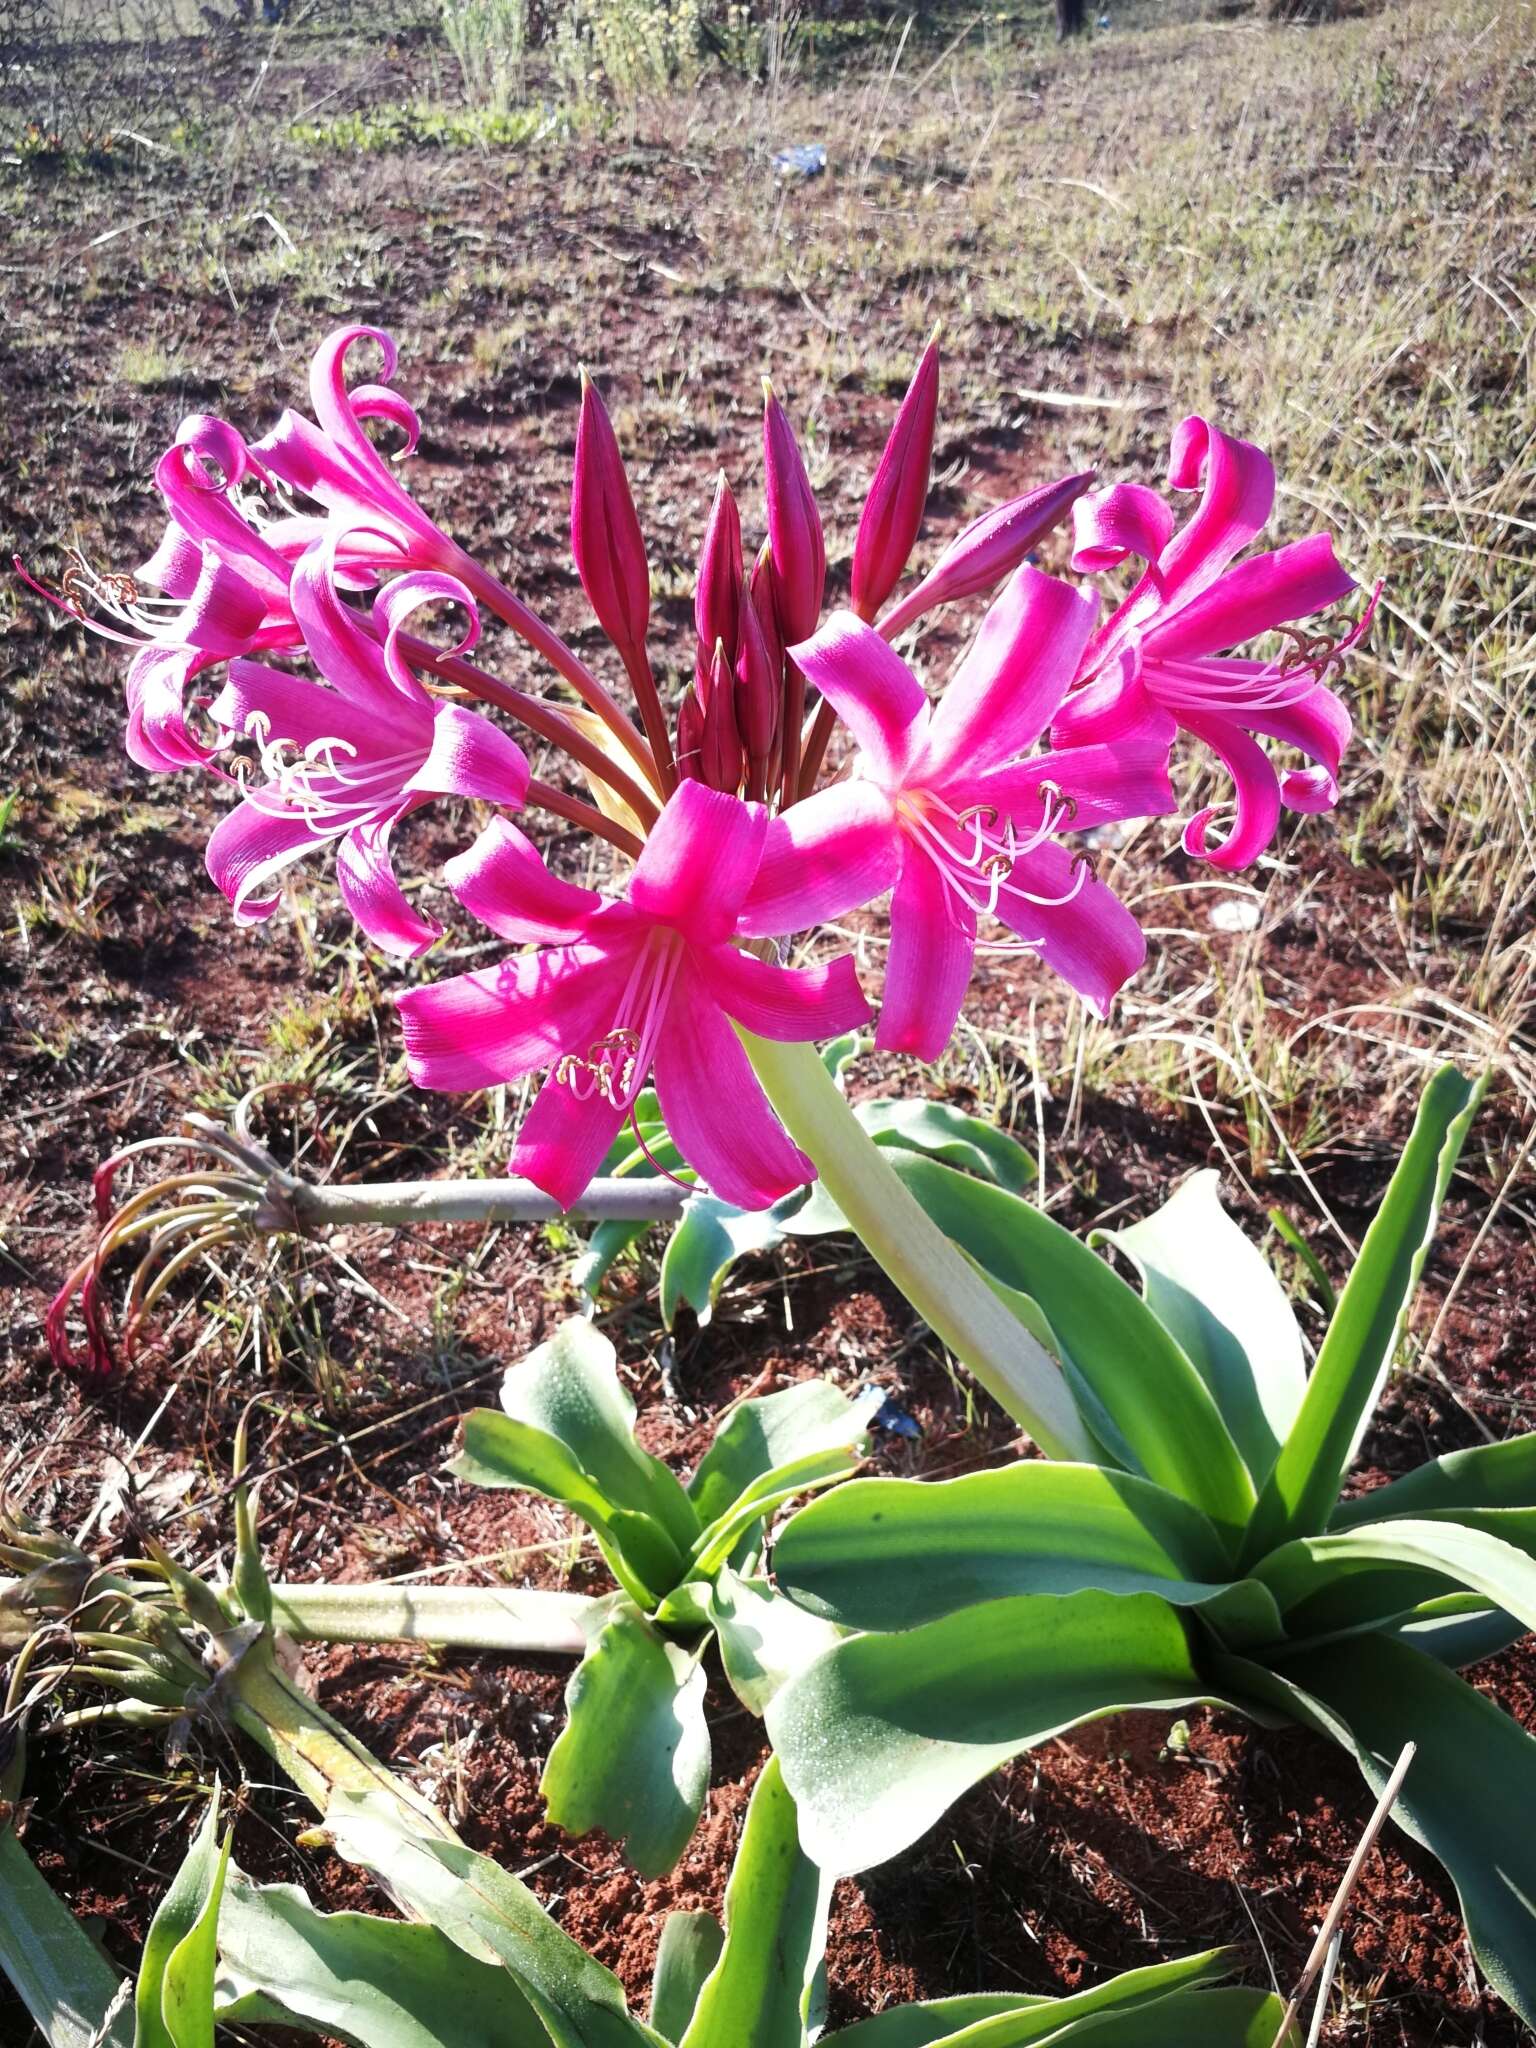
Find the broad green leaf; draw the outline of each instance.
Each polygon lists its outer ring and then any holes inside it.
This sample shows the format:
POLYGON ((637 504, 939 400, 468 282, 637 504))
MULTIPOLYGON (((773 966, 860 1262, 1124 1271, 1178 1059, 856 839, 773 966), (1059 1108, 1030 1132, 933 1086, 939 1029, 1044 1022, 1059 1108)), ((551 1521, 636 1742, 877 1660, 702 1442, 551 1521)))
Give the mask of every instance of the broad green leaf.
POLYGON ((1403 1518, 1319 1537, 1300 1538, 1277 1548, 1253 1567, 1253 1576, 1270 1588, 1285 1615, 1291 1634, 1325 1633, 1361 1618, 1361 1608, 1348 1597, 1353 1593, 1384 1602, 1382 1618, 1399 1614, 1421 1597, 1432 1597, 1448 1578, 1536 1629, 1536 1510, 1484 1510, 1479 1527, 1449 1517, 1403 1518), (1407 1596, 1393 1581, 1407 1578, 1407 1596))
POLYGON ((880 1400, 866 1393, 852 1401, 828 1379, 804 1380, 771 1395, 740 1402, 730 1412, 686 1487, 702 1528, 729 1513, 755 1483, 809 1453, 843 1448, 860 1441, 880 1400))
POLYGON ((1416 1610, 1381 1626, 1380 1631, 1453 1670, 1463 1669, 1503 1652, 1527 1633, 1523 1623, 1497 1609, 1490 1609, 1480 1603, 1473 1611, 1455 1612, 1416 1610))
POLYGON ((595 1303, 610 1271, 619 1258, 642 1239, 653 1226, 647 1222, 610 1219, 598 1223, 587 1240, 585 1249, 572 1267, 572 1283, 588 1304, 595 1303))
POLYGON ((763 1716, 770 1700, 787 1680, 844 1637, 845 1630, 811 1614, 774 1589, 766 1580, 740 1578, 726 1567, 719 1572, 711 1589, 711 1616, 727 1678, 738 1698, 756 1715, 763 1716))
POLYGON ((777 1759, 770 1757, 755 1786, 725 1898, 725 1939, 719 1961, 702 1986, 681 2048, 803 2048, 815 1985, 822 1964, 831 1884, 807 1856, 798 1837, 795 1805, 782 1780, 777 1759))
POLYGON ((1498 1443, 1450 1453, 1423 1464, 1402 1477, 1357 1498, 1340 1503, 1330 1516, 1329 1529, 1338 1530, 1402 1515, 1415 1516, 1438 1510, 1536 1508, 1536 1434, 1526 1434, 1498 1443))
POLYGON ((362 2048, 547 2048, 548 2033, 503 1966, 472 1960, 434 1927, 353 1913, 321 1913, 296 1886, 258 1886, 232 1871, 218 1923, 220 1967, 215 1999, 221 2021, 263 2020, 344 2038, 362 2048))
POLYGON ((551 1820, 577 1837, 598 1826, 627 1848, 628 1859, 643 1876, 654 1877, 671 1868, 693 1834, 708 1786, 711 1747, 704 1716, 706 1681, 700 1658, 663 1638, 633 1607, 620 1607, 594 1639, 566 1687, 567 1724, 547 1759, 541 1785, 551 1820))
POLYGON ((1254 1500, 1253 1484, 1207 1386, 1176 1342, 1133 1289, 1095 1253, 1028 1201, 914 1154, 892 1152, 892 1165, 934 1221, 990 1274, 1030 1297, 1044 1313, 1061 1350, 1107 1412, 1146 1477, 1200 1508, 1219 1526, 1234 1533, 1246 1525, 1254 1500))
POLYGON ((1259 1556, 1291 1537, 1320 1533, 1329 1523, 1344 1475, 1385 1381, 1418 1282, 1444 1194, 1485 1083, 1468 1081, 1450 1066, 1434 1075, 1421 1102, 1414 1129, 1364 1241, 1327 1332, 1295 1422, 1262 1494, 1252 1523, 1248 1556, 1259 1556))
POLYGON ((709 1194, 691 1194, 663 1254, 660 1277, 662 1320, 672 1329, 679 1307, 685 1304, 693 1308, 702 1326, 709 1323, 718 1295, 731 1266, 742 1256, 772 1247, 783 1235, 776 1207, 758 1211, 742 1210, 709 1194))
POLYGON ((487 1858, 455 1842, 432 1838, 402 1826, 396 1808, 377 1794, 340 1793, 326 1807, 325 1824, 338 1854, 374 1873, 403 1908, 439 1930, 464 1953, 483 1963, 504 1965, 545 2027, 553 2048, 659 2048, 660 2037, 628 2013, 619 1981, 559 1928, 525 1885, 487 1858))
POLYGON ((1267 1477, 1299 1410, 1307 1381, 1301 1333, 1284 1290, 1260 1252, 1226 1213, 1219 1198, 1219 1175, 1210 1170, 1195 1174, 1154 1214, 1133 1226, 1101 1235, 1125 1253, 1141 1274, 1146 1304, 1178 1343, 1205 1382, 1257 1486, 1267 1477))
POLYGON ((767 1709, 768 1730, 799 1811, 807 1853, 834 1875, 850 1874, 886 1860, 914 1842, 963 1792, 1009 1758, 1083 1721, 1130 1706, 1183 1706, 1209 1699, 1177 1611, 1160 1597, 1087 1592, 1065 1597, 1026 1595, 977 1605, 903 1633, 855 1636, 825 1653, 778 1692, 767 1709))
POLYGON ((980 1994, 896 2007, 827 2036, 826 2048, 941 2048, 962 2044, 968 2048, 1022 2048, 1022 2044, 1055 2039, 1063 2027, 1111 2013, 1145 2010, 1152 2003, 1223 1978, 1232 1972, 1233 1951, 1214 1949, 1174 1961, 1125 1972, 1092 1989, 1065 1996, 1028 1997, 1009 1994, 980 1994))
POLYGON ((214 2040, 213 1984, 216 1961, 216 1922, 229 1853, 228 1837, 221 1848, 218 1837, 218 1797, 215 1791, 190 1848, 157 1909, 145 1941, 135 1999, 136 2024, 135 2048, 211 2048, 214 2040))
POLYGON ((128 2048, 134 2037, 132 2009, 122 1977, 39 1873, 9 1825, 0 1825, 0 1969, 10 1982, 48 2048, 128 2048))
POLYGON ((1147 1481, 1105 1468, 1033 1460, 939 1482, 876 1478, 857 1480, 803 1507, 779 1533, 772 1564, 777 1584, 808 1609, 853 1629, 879 1631, 910 1628, 976 1603, 1024 1593, 1157 1592, 1178 1605, 1210 1598, 1228 1582, 1220 1538, 1200 1511, 1147 1481))
POLYGON ((634 1440, 635 1406, 618 1376, 615 1347, 588 1320, 573 1317, 503 1378, 500 1407, 513 1420, 544 1431, 566 1446, 609 1504, 649 1517, 666 1531, 680 1551, 685 1551, 698 1533, 697 1519, 671 1469, 644 1451, 634 1440))
MULTIPOLYGON (((1536 2026, 1536 1828, 1536 1740, 1486 1697, 1432 1659, 1386 1636, 1372 1636, 1285 1656, 1271 1673, 1270 1697, 1302 1721, 1352 1748, 1370 1785, 1379 1793, 1408 1740, 1418 1747, 1394 1813, 1400 1824, 1442 1861, 1455 1882, 1472 1947, 1492 1986, 1529 2026, 1536 2026)), ((1243 1671, 1233 1660, 1233 1684, 1243 1685, 1243 1671)))
POLYGON ((695 2011, 700 1988, 719 1960, 725 1936, 719 1923, 710 1912, 702 1910, 669 1912, 662 1930, 653 1979, 650 2025, 669 2043, 680 2043, 695 2011))
MULTIPOLYGON (((993 1125, 942 1102, 877 1098, 854 1105, 854 1114, 875 1144, 925 1155, 1011 1191, 1020 1192, 1035 1176, 1034 1162, 1019 1142, 993 1125)), ((821 1235, 849 1229, 848 1222, 824 1186, 817 1182, 806 1200, 784 1214, 784 1234, 798 1236, 821 1235)))
POLYGON ((647 1516, 615 1509, 565 1446, 548 1433, 491 1409, 471 1410, 464 1418, 462 1453, 447 1467, 453 1475, 481 1487, 528 1490, 561 1502, 590 1527, 617 1581, 638 1604, 649 1609, 676 1583, 685 1570, 684 1559, 665 1531, 647 1516))

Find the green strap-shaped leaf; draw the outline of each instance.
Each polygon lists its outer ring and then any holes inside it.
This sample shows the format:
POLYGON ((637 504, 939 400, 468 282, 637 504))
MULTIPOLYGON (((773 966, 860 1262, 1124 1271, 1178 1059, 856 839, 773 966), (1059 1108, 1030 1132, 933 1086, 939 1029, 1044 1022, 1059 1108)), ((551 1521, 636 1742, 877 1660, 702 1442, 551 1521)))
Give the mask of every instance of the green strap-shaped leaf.
POLYGON ((686 1487, 703 1528, 730 1512, 754 1484, 810 1453, 844 1448, 858 1442, 866 1431, 871 1413, 881 1404, 879 1396, 851 1400, 828 1379, 805 1380, 773 1394, 739 1403, 729 1414, 686 1487))
POLYGON ((1205 1382, 1257 1486, 1264 1483, 1295 1420, 1305 1391, 1306 1373, 1301 1333, 1285 1292, 1263 1256, 1226 1213, 1219 1198, 1219 1175, 1211 1169, 1194 1175, 1154 1214, 1129 1228, 1102 1234, 1129 1257, 1141 1274, 1147 1306, 1178 1343, 1205 1382))
POLYGON ((1293 1635, 1327 1633, 1371 1615, 1373 1601, 1382 1618, 1397 1615, 1421 1597, 1432 1597, 1448 1579, 1519 1619, 1530 1629, 1536 1622, 1536 1510, 1485 1510, 1477 1527, 1449 1517, 1403 1518, 1319 1537, 1299 1538, 1276 1549, 1254 1566, 1252 1575, 1272 1591, 1293 1635))
POLYGON ((682 1577, 686 1562, 664 1529, 644 1515, 615 1508, 567 1449, 552 1435, 494 1410, 478 1409, 465 1415, 462 1452, 447 1468, 456 1476, 481 1487, 533 1491, 562 1503, 590 1527, 618 1583, 641 1607, 650 1608, 682 1577))
POLYGON ((218 1798, 215 1792, 192 1844, 154 1916, 145 1942, 135 2000, 135 2048, 214 2048, 213 1986, 216 1963, 216 1924, 230 1848, 228 1836, 221 1847, 218 1838, 218 1798))
POLYGON ((338 1855, 371 1871, 403 1908, 441 1931, 459 1949, 482 1963, 504 1965, 541 2021, 554 2048, 660 2048, 660 2037, 628 2013, 619 1981, 557 1926, 527 1887, 488 1858, 454 1842, 428 1837, 402 1825, 395 1807, 377 1795, 341 1793, 326 1808, 325 1823, 338 1855))
POLYGON ((831 1883, 801 1848, 794 1803, 784 1784, 777 1759, 770 1757, 755 1787, 725 1898, 725 1939, 718 1963, 703 1984, 681 2048, 803 2048, 814 1991, 823 1959, 831 1883))
POLYGON ((1219 1661, 1216 1674, 1233 1695, 1255 1694, 1353 1751, 1369 1784, 1379 1794, 1407 1741, 1418 1750, 1394 1812, 1396 1820, 1444 1863, 1456 1886, 1470 1942, 1492 1986, 1530 2027, 1536 2022, 1536 1740, 1482 1694, 1437 1662, 1400 1642, 1378 1635, 1288 1655, 1268 1671, 1233 1659, 1219 1661))
POLYGON ((1402 1515, 1415 1516, 1439 1510, 1524 1508, 1536 1507, 1536 1434, 1525 1434, 1500 1443, 1473 1447, 1431 1460, 1391 1483, 1335 1507, 1328 1524, 1333 1531, 1402 1515))
MULTIPOLYGON (((1144 2008, 1085 2019, 1045 2039, 1058 2048, 1277 2048, 1300 2048, 1301 2034, 1294 2026, 1280 2032, 1286 2014, 1283 2000, 1275 1994, 1235 1987, 1178 1993, 1144 2008)), ((1004 2048, 1004 2043, 980 2039, 966 2048, 1004 2048)))
POLYGON ((1185 1958, 1122 1973, 1102 1985, 1068 1996, 1027 1997, 1008 1994, 980 1994, 896 2007, 825 2037, 831 2048, 953 2048, 958 2044, 990 2048, 1054 2039, 1063 2027, 1112 2013, 1142 2011, 1157 2000, 1219 1980, 1232 1972, 1233 1951, 1215 1949, 1185 1958))
POLYGON ((662 1319, 672 1329, 679 1308, 686 1304, 694 1310, 701 1325, 709 1324, 718 1295, 733 1264, 743 1256, 771 1248, 783 1235, 777 1207, 756 1211, 742 1210, 709 1194, 691 1194, 663 1254, 660 1277, 662 1319))
POLYGON ((693 2016, 702 1984, 718 1963, 724 1940, 724 1932, 712 1913, 702 1910, 670 1912, 663 1926, 654 1970, 650 2024, 668 2043, 680 2043, 693 2016))
POLYGON ((744 1579, 725 1568, 719 1572, 710 1590, 710 1619, 715 1629, 727 1678, 739 1699, 756 1715, 763 1716, 771 1699, 789 1679, 844 1637, 845 1631, 798 1606, 763 1579, 744 1579))
POLYGON ((1016 1193, 1027 1187, 1037 1175, 1034 1161, 1019 1141, 993 1124, 939 1101, 875 1098, 856 1105, 855 1113, 875 1143, 923 1154, 1016 1193))
POLYGON ((914 1154, 892 1152, 892 1164, 933 1220, 989 1273, 1039 1304, 1065 1356, 1102 1405, 1146 1477, 1200 1508, 1220 1527, 1235 1534, 1246 1525, 1254 1503, 1253 1483, 1204 1380, 1133 1288, 1090 1249, 1031 1203, 914 1154))
POLYGON ((135 2033, 123 1979, 34 1866, 9 1824, 0 1826, 0 1970, 9 1979, 48 2048, 129 2048, 135 2033))
POLYGON ((1209 1520, 1182 1500, 1135 1476, 1093 1466, 1024 1461, 1004 1468, 936 1482, 876 1478, 858 1480, 806 1505, 782 1528, 773 1550, 776 1583, 811 1611, 857 1630, 908 1629, 975 1603, 1023 1593, 1157 1592, 1179 1605, 1212 1597, 1229 1579, 1221 1543, 1209 1520))
POLYGON ((797 1804, 807 1853, 835 1875, 850 1874, 886 1860, 911 1844, 966 1790, 1002 1762, 1077 1723, 1128 1706, 1183 1706, 1209 1698, 1176 1610, 1159 1597, 1086 1592, 1063 1598, 1029 1595, 977 1605, 903 1633, 856 1636, 832 1648, 781 1689, 767 1708, 768 1731, 797 1804))
POLYGON ((321 1913, 296 1886, 258 1886, 233 1871, 221 1906, 218 1929, 220 1961, 215 2001, 221 2021, 275 2023, 340 2037, 363 2048, 548 2048, 548 2033, 503 1966, 473 1960, 436 1928, 355 1913, 321 1913))
POLYGON ((565 1445, 610 1504, 652 1518, 685 1551, 698 1533, 698 1521, 677 1479, 666 1465, 643 1450, 634 1440, 635 1405, 618 1378, 616 1352, 608 1339, 584 1318, 571 1318, 547 1341, 505 1375, 501 1392, 501 1409, 514 1420, 545 1431, 565 1445))
POLYGON ((1253 1519, 1248 1555, 1256 1558, 1293 1536, 1319 1534, 1329 1523, 1344 1475, 1384 1383, 1423 1265, 1440 1206, 1485 1083, 1469 1081, 1450 1066, 1435 1074, 1422 1099, 1413 1130, 1341 1296, 1307 1386, 1300 1411, 1262 1493, 1253 1519))
POLYGON ((567 1724, 550 1753, 540 1785, 553 1821, 575 1836, 600 1826, 626 1847, 629 1860, 643 1876, 654 1877, 671 1868, 693 1834, 708 1786, 711 1746, 704 1715, 706 1681, 700 1657, 664 1639, 634 1607, 621 1606, 594 1639, 566 1687, 567 1724))

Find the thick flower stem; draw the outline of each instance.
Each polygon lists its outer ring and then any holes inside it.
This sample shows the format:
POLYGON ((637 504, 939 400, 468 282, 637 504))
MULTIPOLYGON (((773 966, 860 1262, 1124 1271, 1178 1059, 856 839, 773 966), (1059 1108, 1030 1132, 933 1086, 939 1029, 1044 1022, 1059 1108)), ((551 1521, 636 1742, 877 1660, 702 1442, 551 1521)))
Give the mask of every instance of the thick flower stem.
POLYGON ((308 1231, 355 1224, 405 1225, 453 1222, 533 1222, 568 1217, 600 1221, 668 1222, 677 1220, 691 1191, 671 1181, 636 1176, 593 1181, 569 1211, 528 1180, 495 1178, 316 1185, 280 1172, 278 1188, 269 1190, 273 1214, 257 1224, 308 1231))
POLYGON ((513 1654, 582 1655, 587 1644, 582 1620, 599 1604, 591 1597, 554 1591, 449 1585, 335 1584, 278 1584, 271 1588, 274 1623, 292 1639, 349 1643, 420 1642, 435 1646, 513 1654))
POLYGON ((791 1136, 815 1162, 820 1179, 868 1250, 942 1341, 1048 1456, 1094 1462, 1097 1456, 1060 1370, 1037 1340, 1021 1325, 961 1251, 938 1229, 858 1122, 814 1046, 763 1041, 743 1030, 740 1034, 757 1076, 791 1136))

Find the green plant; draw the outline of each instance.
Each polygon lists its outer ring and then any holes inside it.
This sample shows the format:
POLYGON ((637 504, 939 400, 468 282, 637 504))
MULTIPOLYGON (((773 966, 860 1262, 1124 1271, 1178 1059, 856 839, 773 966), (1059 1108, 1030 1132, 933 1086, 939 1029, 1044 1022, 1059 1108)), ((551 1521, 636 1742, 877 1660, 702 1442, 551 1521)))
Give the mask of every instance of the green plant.
POLYGON ((466 99, 472 106, 488 107, 500 115, 524 98, 528 16, 528 0, 442 0, 442 27, 462 73, 466 99))
POLYGON ((596 1825, 626 1843, 629 1859, 646 1876, 670 1869, 694 1832, 710 1774, 710 1743, 704 1712, 706 1650, 717 1638, 727 1678, 746 1707, 760 1715, 785 1676, 819 1652, 837 1633, 778 1597, 760 1574, 765 1524, 790 1497, 844 1479, 861 1454, 865 1429, 882 1396, 874 1389, 852 1402, 827 1381, 809 1380, 732 1408, 686 1486, 634 1441, 634 1406, 618 1379, 613 1346, 588 1322, 573 1319, 505 1376, 501 1410, 468 1414, 456 1475, 482 1485, 523 1488, 559 1501, 589 1526, 622 1591, 592 1606, 583 1619, 588 1648, 567 1689, 568 1722, 547 1759, 542 1784, 551 1819, 578 1836, 596 1825))
POLYGON ((940 1483, 862 1480, 796 1513, 774 1547, 775 1582, 812 1616, 857 1631, 784 1685, 767 1710, 770 1733, 801 1809, 808 1850, 839 1871, 875 1864, 912 1842, 961 1792, 1004 1760, 1078 1722, 1127 1707, 1222 1702, 1263 1720, 1294 1719, 1343 1744, 1378 1791, 1406 1740, 1420 1750, 1402 1797, 1402 1825, 1442 1859, 1457 1884, 1470 1937, 1491 1982, 1527 2020, 1536 2014, 1536 1856, 1523 1817, 1536 1793, 1536 1740, 1456 1673, 1536 1626, 1536 1434, 1440 1457, 1378 1491, 1341 1501, 1340 1487, 1390 1368, 1432 1231, 1481 1089, 1447 1067, 1435 1076, 1308 1377, 1300 1332, 1281 1286, 1217 1201, 1214 1175, 1198 1176, 1151 1218, 1111 1237, 1142 1274, 1141 1294, 1039 1210, 927 1159, 900 1159, 902 1176, 1001 1289, 1043 1322, 1096 1435, 1098 1463, 1025 1463, 940 1483))
MULTIPOLYGON (((794 1191, 767 1210, 746 1211, 702 1191, 690 1194, 670 1234, 660 1263, 660 1306, 663 1321, 669 1329, 685 1303, 707 1324, 735 1260, 790 1238, 846 1232, 851 1226, 823 1185, 794 1191)), ((932 1157, 1016 1193, 1033 1178, 1034 1164, 1019 1142, 993 1125, 939 1100, 873 1098, 854 1104, 853 1113, 864 1133, 881 1147, 932 1157)), ((668 1133, 654 1089, 647 1089, 637 1098, 633 1128, 620 1136, 599 1169, 601 1177, 618 1182, 664 1175, 692 1182, 695 1178, 668 1133)), ((575 1279, 589 1300, 595 1300, 614 1261, 647 1233, 645 1220, 600 1222, 576 1268, 575 1279)), ((846 1068, 866 1047, 859 1034, 847 1034, 824 1047, 821 1057, 830 1076, 841 1085, 846 1068)))

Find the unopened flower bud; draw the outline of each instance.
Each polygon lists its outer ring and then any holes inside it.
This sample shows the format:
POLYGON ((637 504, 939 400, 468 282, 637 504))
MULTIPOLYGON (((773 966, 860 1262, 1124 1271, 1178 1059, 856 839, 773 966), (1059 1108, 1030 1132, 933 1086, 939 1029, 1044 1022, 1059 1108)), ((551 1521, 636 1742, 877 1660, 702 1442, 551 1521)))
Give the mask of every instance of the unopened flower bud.
POLYGON ((683 779, 702 779, 702 750, 705 714, 695 687, 691 687, 684 695, 678 710, 676 740, 676 763, 679 774, 683 779))
POLYGON ((755 767, 766 763, 776 737, 781 706, 781 660, 766 637, 756 601, 749 600, 741 606, 741 630, 736 669, 736 698, 737 724, 748 755, 755 767))
POLYGON ((1093 472, 1085 472, 1042 487, 1002 504, 973 521, 951 542, 927 577, 878 624, 882 635, 891 640, 917 617, 937 606, 993 589, 1023 562, 1033 547, 1064 515, 1094 480, 1093 472))
POLYGON ((739 514, 723 471, 718 483, 700 555, 694 605, 696 627, 701 657, 707 663, 717 642, 733 650, 737 644, 743 585, 743 561, 739 514))
POLYGON ((785 644, 794 644, 812 635, 818 622, 824 593, 826 562, 821 519, 792 427, 771 386, 765 378, 764 461, 767 524, 774 572, 773 584, 780 636, 785 644))
POLYGON ((741 782, 743 763, 742 745, 736 718, 734 680, 723 644, 717 641, 711 665, 709 693, 704 715, 702 743, 702 779, 714 789, 735 794, 741 782))
POLYGON ((583 370, 581 411, 577 434, 572 494, 571 543, 579 578, 600 624, 628 663, 643 651, 650 610, 650 580, 644 542, 612 423, 595 385, 583 370))
POLYGON ((924 353, 900 407, 872 481, 861 516, 852 560, 851 593, 853 610, 865 620, 873 620, 899 580, 918 535, 927 498, 939 392, 939 350, 936 336, 924 353))

